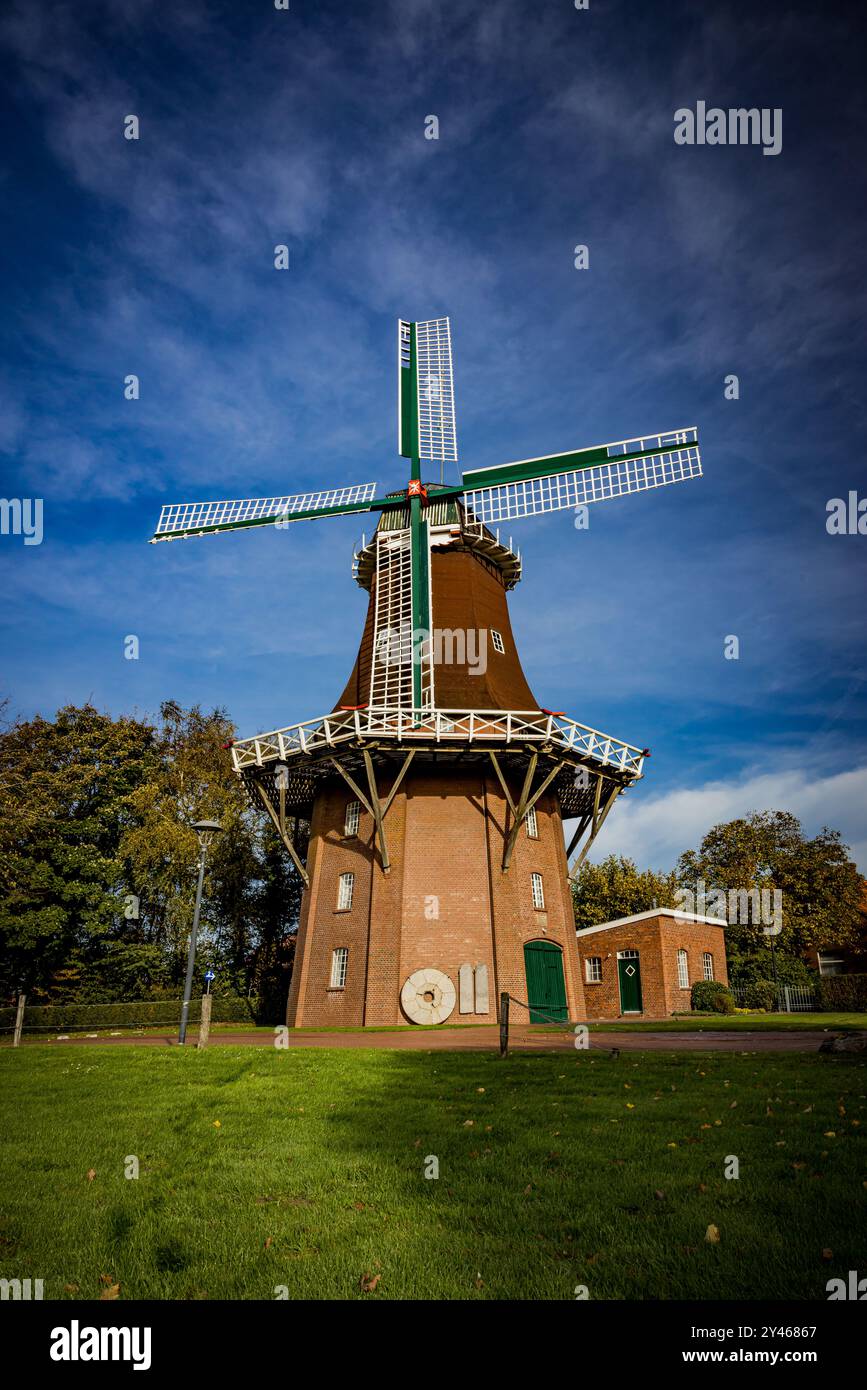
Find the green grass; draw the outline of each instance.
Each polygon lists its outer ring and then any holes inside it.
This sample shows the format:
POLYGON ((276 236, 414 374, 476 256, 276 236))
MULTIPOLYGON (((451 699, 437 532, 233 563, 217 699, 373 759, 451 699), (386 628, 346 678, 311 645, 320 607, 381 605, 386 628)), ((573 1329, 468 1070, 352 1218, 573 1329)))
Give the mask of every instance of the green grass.
POLYGON ((254 1050, 226 1046, 199 1053, 193 1049, 29 1048, 0 1055, 0 1277, 44 1278, 46 1298, 97 1299, 106 1280, 119 1285, 121 1299, 273 1298, 282 1284, 292 1298, 571 1299, 578 1284, 593 1298, 824 1298, 827 1279, 867 1265, 867 1196, 863 1133, 867 1068, 858 1057, 805 1055, 587 1054, 494 1055, 356 1050, 254 1050), (724 1178, 726 1155, 740 1159, 740 1179, 724 1178), (123 1177, 127 1155, 140 1159, 139 1180, 123 1177), (423 1177, 428 1155, 439 1159, 439 1180, 423 1177), (379 1275, 374 1292, 361 1293, 362 1277, 379 1275), (711 1223, 721 1231, 719 1245, 704 1239, 711 1223))
POLYGON ((863 1013, 757 1013, 726 1015, 691 1015, 655 1021, 625 1021, 597 1022, 590 1025, 591 1031, 658 1032, 745 1031, 780 1031, 825 1030, 830 1032, 867 1030, 867 1016, 863 1013))
MULTIPOLYGON (((588 1024, 591 1032, 643 1032, 760 1031, 862 1031, 867 1029, 867 1016, 863 1013, 790 1013, 770 1014, 758 1012, 738 1015, 697 1015, 657 1020, 629 1020, 593 1021, 588 1024)), ((148 1025, 142 1028, 117 1028, 53 1030, 49 1033, 24 1035, 24 1043, 41 1042, 65 1031, 68 1037, 81 1037, 94 1032, 100 1039, 111 1036, 176 1035, 177 1021, 160 1025, 148 1025)), ((273 1039, 274 1025, 258 1025, 252 1022, 214 1023, 211 1028, 212 1038, 221 1034, 261 1034, 263 1038, 273 1039)), ((381 1025, 370 1027, 303 1027, 295 1031, 306 1033, 398 1033, 407 1031, 406 1025, 381 1025)), ((478 1027, 479 1023, 447 1024, 438 1025, 413 1025, 413 1031, 446 1031, 478 1027)), ((563 1027, 546 1024, 533 1025, 534 1031, 563 1032, 563 1027)), ((198 1035, 198 1023, 188 1029, 193 1042, 198 1035)), ((515 1025, 523 1028, 528 1025, 518 1017, 515 1025)), ((568 1023, 565 1027, 568 1031, 574 1026, 568 1023)))

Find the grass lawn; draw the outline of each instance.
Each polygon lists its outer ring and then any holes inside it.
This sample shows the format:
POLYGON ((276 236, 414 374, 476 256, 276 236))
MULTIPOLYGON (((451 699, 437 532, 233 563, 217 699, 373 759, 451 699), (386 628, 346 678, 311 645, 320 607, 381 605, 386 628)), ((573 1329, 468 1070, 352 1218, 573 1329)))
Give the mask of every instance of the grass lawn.
POLYGON ((617 1060, 587 1053, 520 1056, 352 1050, 153 1049, 81 1047, 72 1052, 34 1046, 0 1054, 0 1277, 45 1279, 45 1298, 93 1299, 115 1284, 121 1299, 273 1298, 281 1285, 291 1298, 570 1299, 585 1284, 591 1298, 824 1298, 827 1279, 867 1266, 867 1174, 863 1140, 867 1065, 857 1057, 805 1055, 630 1054, 617 1060), (128 1155, 140 1160, 138 1180, 123 1177, 128 1155), (739 1179, 724 1178, 726 1156, 739 1159, 739 1179), (440 1163, 438 1180, 424 1178, 430 1155, 440 1163), (705 1240, 711 1224, 721 1233, 718 1244, 705 1240))
POLYGON ((824 1030, 831 1032, 867 1031, 867 1013, 818 1012, 812 1013, 771 1013, 757 1012, 732 1015, 691 1015, 654 1021, 618 1021, 590 1024, 591 1031, 657 1032, 746 1031, 779 1031, 824 1030))
MULTIPOLYGON (((587 1024, 591 1032, 621 1031, 626 1032, 777 1031, 821 1030, 839 1032, 867 1030, 867 1016, 863 1013, 789 1013, 771 1014, 758 1012, 738 1015, 699 1015, 655 1020, 630 1020, 594 1021, 587 1024)), ((60 1032, 73 1037, 91 1036, 101 1038, 112 1036, 170 1035, 177 1032, 177 1021, 160 1025, 149 1025, 139 1028, 115 1028, 54 1030, 41 1034, 24 1034, 24 1043, 53 1041, 60 1032)), ((273 1038, 275 1026, 244 1022, 212 1024, 211 1035, 230 1034, 260 1034, 264 1038, 273 1038)), ((383 1025, 378 1027, 304 1027, 296 1031, 306 1033, 377 1033, 406 1032, 406 1025, 383 1025)), ((447 1025, 413 1025, 413 1031, 445 1031, 479 1027, 477 1023, 447 1025)), ((531 1025, 539 1032, 562 1032, 564 1028, 553 1025, 531 1025)), ((194 1042, 198 1033, 198 1023, 191 1023, 189 1031, 194 1042)), ((526 1021, 518 1017, 516 1026, 527 1027, 526 1021)), ((575 1025, 564 1025, 567 1031, 575 1025)))

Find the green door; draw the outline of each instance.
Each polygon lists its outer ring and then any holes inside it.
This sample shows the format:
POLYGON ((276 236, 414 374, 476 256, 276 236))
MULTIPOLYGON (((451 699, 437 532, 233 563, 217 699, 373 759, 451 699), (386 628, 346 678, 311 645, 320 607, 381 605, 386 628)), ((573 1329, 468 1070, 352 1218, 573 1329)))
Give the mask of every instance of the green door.
POLYGON ((621 1005, 621 1013, 642 1012, 642 999, 639 952, 635 951, 620 952, 618 958, 618 969, 621 1005))
POLYGON ((568 1017, 565 984, 561 949, 552 942, 544 941, 535 941, 525 944, 524 950, 527 987, 527 1001, 530 1006, 530 1022, 542 1023, 552 1019, 565 1021, 568 1017))

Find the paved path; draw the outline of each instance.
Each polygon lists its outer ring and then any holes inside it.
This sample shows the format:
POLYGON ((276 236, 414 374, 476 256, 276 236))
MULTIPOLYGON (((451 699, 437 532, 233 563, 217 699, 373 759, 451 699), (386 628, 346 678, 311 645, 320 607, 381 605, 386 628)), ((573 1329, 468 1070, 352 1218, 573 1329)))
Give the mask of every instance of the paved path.
MULTIPOLYGON (((831 1033, 823 1030, 778 1031, 711 1031, 699 1032, 590 1032, 590 1048, 607 1051, 615 1047, 624 1051, 814 1052, 831 1033)), ((425 1032, 409 1027, 399 1032, 334 1033, 289 1031, 288 1047, 437 1051, 494 1051, 498 1049, 499 1027, 482 1025, 425 1032)), ((510 1030, 510 1051, 574 1051, 574 1035, 570 1032, 559 1033, 518 1026, 510 1030)), ((27 1038, 27 1042, 43 1041, 58 1046, 94 1045, 177 1046, 177 1035, 157 1032, 132 1036, 89 1038, 77 1034, 58 1042, 55 1034, 41 1039, 27 1038)), ((218 1032, 211 1032, 211 1045, 273 1047, 273 1037, 266 1032, 218 1032)), ((195 1045, 196 1031, 190 1033, 189 1045, 195 1045)))

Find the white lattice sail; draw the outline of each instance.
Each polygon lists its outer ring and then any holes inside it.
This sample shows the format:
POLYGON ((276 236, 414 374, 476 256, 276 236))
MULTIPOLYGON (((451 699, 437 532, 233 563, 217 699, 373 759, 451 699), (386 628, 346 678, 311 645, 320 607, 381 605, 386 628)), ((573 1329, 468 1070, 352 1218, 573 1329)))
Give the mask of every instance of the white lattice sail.
POLYGON ((416 362, 417 368, 419 457, 430 460, 457 461, 457 455, 450 320, 446 317, 416 323, 416 362))
MULTIPOLYGON (((611 461, 488 486, 468 489, 465 494, 466 510, 483 523, 495 523, 520 517, 566 509, 680 482, 702 476, 700 452, 693 431, 679 431, 671 436, 657 436, 660 447, 639 457, 619 457, 652 446, 647 439, 624 441, 606 446, 611 461)), ((538 461, 526 461, 515 468, 524 467, 538 461)), ((477 479, 485 470, 480 470, 472 476, 477 479)), ((505 470, 491 469, 499 475, 505 470)))
POLYGON ((153 540, 165 540, 243 525, 281 524, 303 516, 340 508, 350 512, 356 503, 360 511, 376 497, 376 483, 357 485, 279 497, 168 504, 163 506, 153 540))

